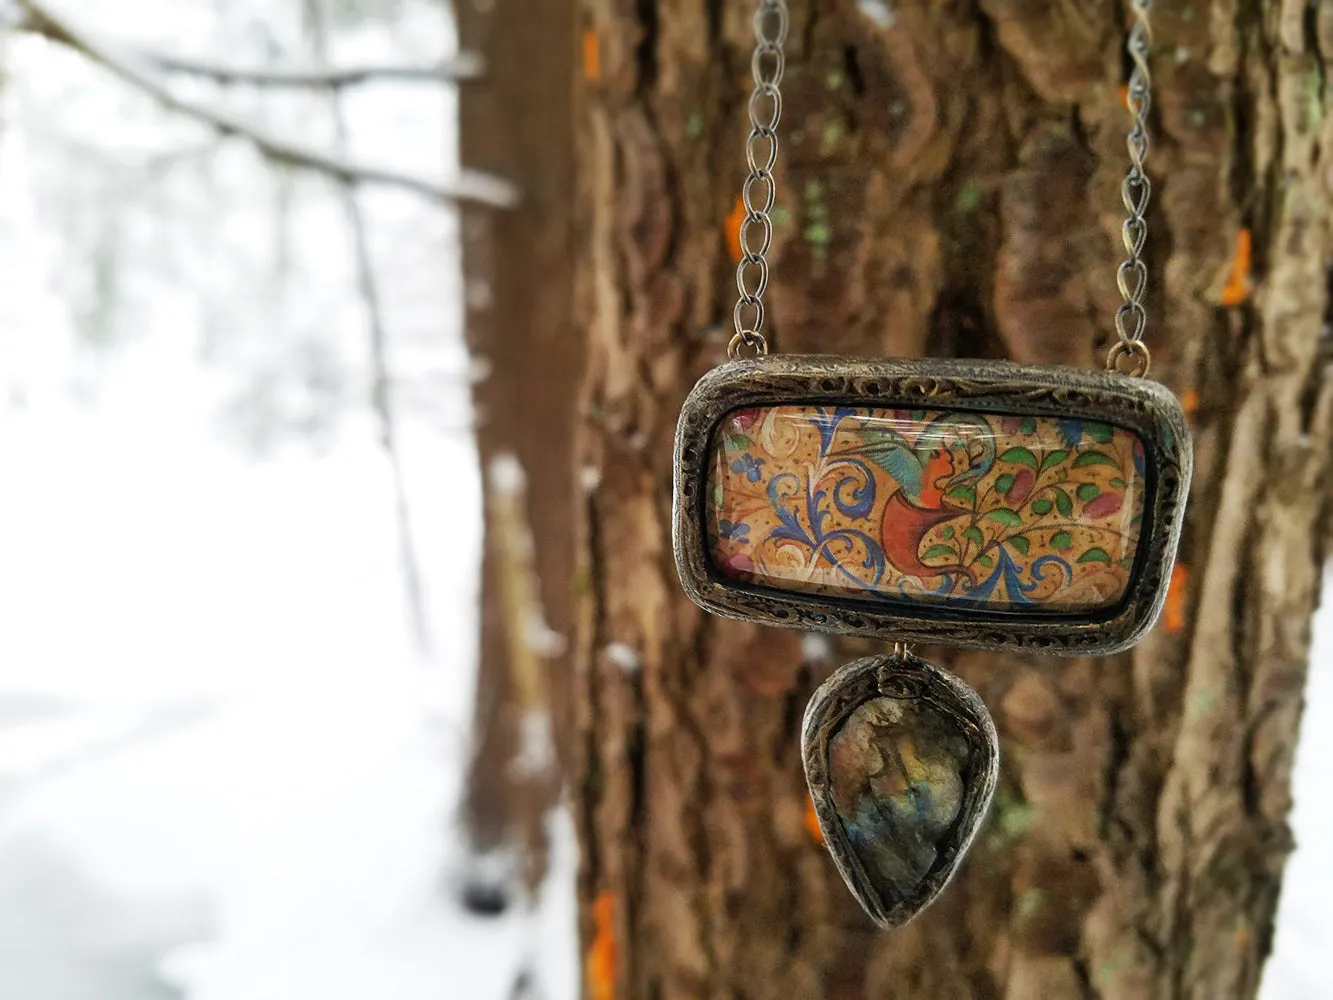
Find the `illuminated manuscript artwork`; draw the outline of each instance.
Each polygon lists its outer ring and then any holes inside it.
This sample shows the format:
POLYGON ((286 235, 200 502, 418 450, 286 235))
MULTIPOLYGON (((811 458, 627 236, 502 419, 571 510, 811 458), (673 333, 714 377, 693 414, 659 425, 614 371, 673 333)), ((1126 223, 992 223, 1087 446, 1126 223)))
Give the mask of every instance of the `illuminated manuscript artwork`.
POLYGON ((1146 492, 1144 448, 1135 434, 1107 424, 1075 419, 932 410, 841 408, 789 404, 733 411, 724 418, 713 436, 705 514, 709 555, 716 572, 727 578, 770 589, 900 603, 941 604, 1078 614, 1114 607, 1128 592, 1137 553, 1146 492))

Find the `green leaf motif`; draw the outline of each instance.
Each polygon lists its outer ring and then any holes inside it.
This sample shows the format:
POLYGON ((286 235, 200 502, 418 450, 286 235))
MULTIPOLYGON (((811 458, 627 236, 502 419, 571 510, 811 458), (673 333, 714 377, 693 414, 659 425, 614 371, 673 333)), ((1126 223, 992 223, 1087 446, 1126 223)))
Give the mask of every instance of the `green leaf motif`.
POLYGON ((1110 479, 1110 484, 1113 488, 1120 489, 1124 489, 1127 487, 1127 483, 1122 479, 1118 477, 1110 479))
POLYGON ((912 421, 918 423, 922 422, 924 420, 925 412, 924 410, 912 410, 910 416, 912 421))
POLYGON ((997 478, 995 483, 996 491, 1002 495, 1007 495, 1012 488, 1015 481, 1015 475, 1007 473, 997 478))
POLYGON ((1036 501, 1031 505, 1033 512, 1040 516, 1043 516, 1050 513, 1053 508, 1053 502, 1047 499, 1041 499, 1036 501))
POLYGON ((1081 564, 1092 563, 1104 563, 1109 565, 1112 561, 1108 553, 1103 549, 1099 547, 1093 547, 1086 551, 1077 559, 1077 563, 1081 564))
POLYGON ((1035 470, 1037 467, 1037 461, 1035 456, 1032 451, 1025 447, 1015 447, 1007 450, 1000 457, 999 461, 1027 465, 1035 470))
POLYGON ((1036 418, 1028 417, 1023 419, 1020 425, 1020 432, 1024 435, 1031 435, 1035 433, 1037 425, 1036 418))
POLYGON ((984 537, 981 531, 977 527, 973 526, 966 529, 962 534, 964 539, 970 540, 979 545, 984 544, 984 537))
POLYGON ((976 491, 974 487, 968 486, 956 486, 945 495, 949 498, 960 499, 970 504, 974 504, 976 500, 976 491))
POLYGON ((1073 464, 1073 468, 1081 468, 1096 465, 1109 465, 1114 467, 1118 467, 1118 463, 1111 457, 1102 452, 1096 451, 1088 451, 1079 455, 1075 460, 1073 464))
POLYGON ((988 555, 983 555, 977 558, 977 562, 985 568, 991 568, 993 565, 993 559, 988 555))
POLYGON ((1069 454, 1068 450, 1058 449, 1047 454, 1041 463, 1040 472, 1054 467, 1065 461, 1069 454))
POLYGON ((956 552, 952 547, 941 544, 937 544, 928 549, 921 558, 927 560, 944 556, 949 556, 957 558, 956 552))
POLYGON ((1025 555, 1029 553, 1030 547, 1029 539, 1023 536, 1016 536, 1008 540, 1010 544, 1021 553, 1025 555))
POLYGON ((1072 517, 1073 506, 1072 501, 1068 493, 1058 487, 1055 491, 1055 501, 1057 509, 1062 517, 1072 517))
POLYGON ((751 445, 750 439, 744 435, 734 434, 728 435, 725 439, 725 448, 728 450, 743 451, 749 449, 751 445))
POLYGON ((1110 444, 1113 438, 1113 432, 1111 427, 1107 424, 1094 422, 1085 423, 1084 430, 1094 441, 1100 444, 1110 444))
POLYGON ((955 529, 951 526, 946 526, 941 533, 943 538, 947 541, 952 540, 955 536, 955 529))
POLYGON ((1022 522, 1020 515, 1013 510, 1006 508, 998 508, 988 512, 983 519, 991 519, 1012 527, 1020 526, 1022 522))
POLYGON ((1077 497, 1081 502, 1086 503, 1094 499, 1101 494, 1101 489, 1097 484, 1091 483, 1083 483, 1078 486, 1076 492, 1077 497))
POLYGON ((1071 534, 1066 531, 1061 531, 1052 536, 1050 544, 1054 548, 1060 551, 1064 551, 1073 547, 1073 539, 1071 534))

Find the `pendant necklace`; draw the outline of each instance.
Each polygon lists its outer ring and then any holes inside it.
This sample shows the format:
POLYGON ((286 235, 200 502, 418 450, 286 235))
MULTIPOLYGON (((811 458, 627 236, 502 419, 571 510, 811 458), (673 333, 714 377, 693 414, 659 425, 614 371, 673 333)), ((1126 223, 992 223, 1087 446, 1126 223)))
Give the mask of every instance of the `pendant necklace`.
POLYGON ((788 0, 758 0, 743 220, 730 360, 700 378, 683 406, 676 433, 673 508, 674 554, 684 590, 702 608, 722 616, 777 626, 893 640, 893 652, 848 663, 822 684, 807 707, 803 737, 805 771, 826 844, 850 889, 877 924, 896 927, 923 909, 948 882, 988 809, 998 770, 998 736, 983 702, 963 682, 911 653, 911 641, 1077 655, 1109 654, 1131 647, 1154 625, 1165 600, 1192 470, 1191 442, 1182 408, 1172 392, 1147 378, 1152 357, 1144 343, 1148 198, 1149 0, 1131 0, 1128 171, 1122 184, 1124 260, 1116 273, 1122 298, 1105 370, 958 359, 857 359, 769 354, 763 326, 778 146, 788 0))

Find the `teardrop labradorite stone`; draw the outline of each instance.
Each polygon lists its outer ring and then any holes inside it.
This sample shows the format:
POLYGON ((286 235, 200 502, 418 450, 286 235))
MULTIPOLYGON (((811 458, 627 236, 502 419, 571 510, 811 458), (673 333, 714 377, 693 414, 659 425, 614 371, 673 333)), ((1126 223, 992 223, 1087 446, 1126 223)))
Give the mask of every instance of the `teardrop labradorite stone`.
POLYGON ((941 853, 955 840, 955 829, 961 812, 971 761, 970 743, 958 725, 923 699, 876 697, 858 706, 828 742, 830 796, 854 853, 873 887, 886 902, 895 903, 911 898, 939 862, 941 853))

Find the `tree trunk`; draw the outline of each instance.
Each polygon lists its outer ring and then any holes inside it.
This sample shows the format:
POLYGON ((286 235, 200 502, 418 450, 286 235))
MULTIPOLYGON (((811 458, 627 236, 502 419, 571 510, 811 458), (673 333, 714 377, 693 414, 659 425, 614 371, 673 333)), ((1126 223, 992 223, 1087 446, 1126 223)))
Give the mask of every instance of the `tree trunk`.
MULTIPOLYGON (((570 527, 576 518, 573 447, 583 340, 573 326, 573 234, 569 203, 573 182, 573 82, 575 25, 573 0, 552 0, 535 5, 523 0, 457 4, 461 49, 483 53, 488 67, 486 81, 465 87, 460 102, 461 160, 469 168, 493 171, 521 187, 522 207, 509 213, 465 212, 462 217, 467 336, 476 374, 473 396, 487 511, 482 579, 482 614, 472 751, 462 809, 463 828, 474 854, 518 852, 529 893, 540 883, 545 867, 547 813, 560 789, 553 772, 535 773, 523 763, 523 741, 534 736, 534 696, 548 702, 535 710, 551 723, 557 751, 568 740, 568 650, 558 642, 572 633, 574 547, 570 527), (516 508, 496 491, 495 460, 516 464, 526 484, 526 499, 516 508), (514 556, 531 563, 540 584, 525 610, 511 598, 514 556)), ((479 909, 503 906, 503 887, 481 879, 468 886, 479 909)))
MULTIPOLYGON (((682 598, 669 548, 671 444, 678 407, 695 378, 723 359, 735 286, 726 225, 742 180, 753 5, 712 0, 580 0, 586 31, 579 96, 579 307, 589 344, 577 462, 594 470, 578 551, 589 582, 576 657, 577 801, 584 858, 580 884, 590 998, 1202 998, 1253 996, 1269 949, 1282 867, 1289 850, 1289 778, 1328 522, 1333 439, 1329 336, 1330 185, 1320 155, 1333 130, 1325 111, 1327 58, 1333 54, 1333 4, 1204 1, 1156 4, 1150 343, 1158 376, 1184 399, 1195 429, 1197 469, 1181 556, 1164 622, 1134 653, 1093 661, 918 649, 971 682, 992 708, 1004 742, 1001 789, 983 832, 951 889, 919 919, 892 935, 874 932, 839 881, 809 822, 798 744, 804 702, 836 663, 873 648, 711 619, 682 598)), ((1115 3, 985 0, 793 0, 770 306, 776 350, 870 356, 976 356, 1099 365, 1113 332, 1125 148, 1123 13, 1115 3)))

